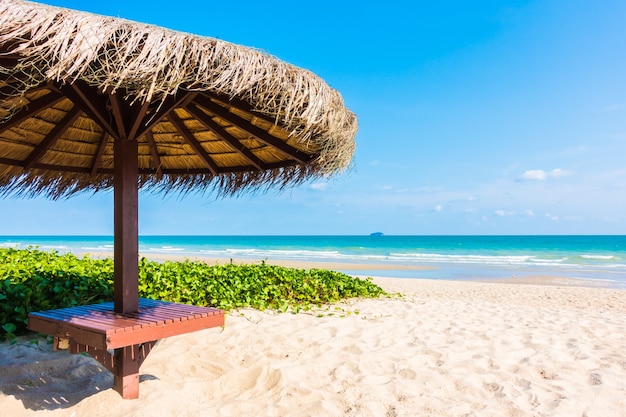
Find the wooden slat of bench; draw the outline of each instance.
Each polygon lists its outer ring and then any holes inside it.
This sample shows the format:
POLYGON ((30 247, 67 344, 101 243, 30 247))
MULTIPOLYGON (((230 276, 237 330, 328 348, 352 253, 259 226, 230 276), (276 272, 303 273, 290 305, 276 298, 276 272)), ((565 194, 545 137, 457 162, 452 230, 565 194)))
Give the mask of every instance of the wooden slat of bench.
MULTIPOLYGON (((140 312, 129 314, 123 317, 130 319, 131 318, 153 322, 161 320, 165 323, 178 321, 205 317, 212 315, 212 311, 218 310, 205 307, 200 307, 191 305, 170 303, 146 299, 145 302, 140 303, 140 312)), ((104 303, 103 305, 99 305, 98 310, 108 312, 112 311, 112 304, 108 303, 104 303)))
POLYGON ((102 333, 105 333, 113 328, 121 327, 128 328, 126 327, 135 328, 138 326, 152 324, 156 326, 158 324, 147 320, 142 321, 119 316, 112 312, 107 312, 92 311, 83 308, 54 310, 38 313, 33 313, 32 316, 43 317, 66 323, 70 323, 74 326, 102 333))
POLYGON ((32 313, 29 315, 32 317, 39 317, 66 323, 71 323, 82 328, 88 329, 100 332, 106 331, 112 325, 111 320, 106 320, 106 318, 93 315, 90 316, 88 312, 82 311, 78 312, 51 310, 51 311, 32 313))
POLYGON ((165 302, 161 301, 145 299, 140 299, 142 300, 142 307, 151 308, 157 308, 175 311, 185 312, 185 314, 193 312, 197 312, 200 314, 205 314, 209 310, 216 310, 218 309, 208 307, 204 307, 186 304, 165 302), (143 302, 145 300, 145 304, 143 302))
POLYGON ((196 319, 213 315, 214 309, 199 307, 189 309, 187 305, 157 305, 158 309, 142 306, 139 313, 121 316, 113 312, 109 302, 97 305, 89 306, 82 306, 36 313, 32 314, 53 317, 57 320, 68 321, 86 328, 120 331, 132 331, 145 326, 158 326, 183 320, 196 319))
POLYGON ((140 299, 140 309, 138 313, 123 315, 113 312, 113 303, 105 303, 87 306, 83 306, 33 313, 29 314, 29 329, 51 335, 70 338, 76 342, 102 349, 112 349, 146 342, 202 329, 224 325, 223 311, 213 308, 170 303, 152 300, 140 299))
POLYGON ((219 310, 203 307, 191 309, 196 311, 190 311, 186 306, 179 308, 170 305, 168 306, 161 305, 158 310, 148 307, 140 306, 141 309, 139 313, 124 316, 114 313, 111 309, 107 309, 108 306, 94 305, 92 309, 91 306, 83 306, 37 313, 33 313, 34 316, 42 316, 53 317, 57 320, 75 323, 86 328, 101 329, 117 331, 131 331, 148 326, 155 326, 164 325, 177 322, 183 320, 195 319, 220 314, 219 310))
POLYGON ((132 316, 123 316, 117 315, 113 310, 113 303, 104 303, 90 306, 81 306, 86 308, 75 307, 70 309, 62 309, 64 314, 74 317, 78 316, 87 319, 96 323, 101 323, 106 329, 110 329, 115 319, 121 320, 116 327, 130 328, 131 330, 137 326, 139 327, 150 326, 156 326, 160 323, 158 323, 148 317, 143 317, 141 314, 132 316))
MULTIPOLYGON (((103 327, 107 329, 110 328, 115 320, 120 320, 119 325, 128 326, 133 323, 133 318, 117 316, 115 314, 112 310, 112 305, 110 310, 100 308, 100 305, 94 305, 92 309, 90 306, 81 306, 69 308, 53 310, 43 312, 33 313, 35 315, 41 315, 67 321, 78 323, 84 321, 89 321, 95 328, 99 328, 103 327)), ((138 326, 142 324, 141 320, 134 319, 135 322, 138 326)))
MULTIPOLYGON (((85 313, 90 314, 97 312, 102 314, 102 316, 106 317, 105 321, 110 321, 112 316, 117 315, 113 310, 113 303, 103 303, 90 306, 81 306, 84 308, 78 307, 70 308, 71 314, 79 313, 81 311, 85 311, 85 313)), ((134 320, 139 326, 145 321, 153 322, 158 319, 146 318, 150 312, 151 312, 155 305, 151 303, 151 304, 144 303, 140 301, 140 313, 131 313, 122 317, 129 326, 134 320)), ((170 317, 163 317, 164 321, 170 320, 170 317)))
MULTIPOLYGON (((139 313, 135 313, 125 316, 129 318, 134 318, 147 321, 151 323, 157 323, 165 325, 181 321, 194 320, 208 317, 214 315, 215 309, 206 308, 176 304, 161 304, 153 307, 143 308, 139 313), (196 307, 191 309, 187 307, 196 307)), ((116 331, 120 331, 122 329, 116 329, 116 331)), ((127 332, 129 329, 125 329, 127 332)))

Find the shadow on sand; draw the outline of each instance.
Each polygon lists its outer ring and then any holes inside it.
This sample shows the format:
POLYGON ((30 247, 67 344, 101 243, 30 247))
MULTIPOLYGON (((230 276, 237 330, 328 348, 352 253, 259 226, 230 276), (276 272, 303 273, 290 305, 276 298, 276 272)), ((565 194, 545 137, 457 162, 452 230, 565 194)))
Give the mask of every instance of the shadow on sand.
MULTIPOLYGON (((14 345, 7 342, 0 343, 0 392, 5 395, 12 396, 21 401, 26 409, 37 410, 49 410, 62 409, 74 406, 86 398, 103 391, 113 389, 113 378, 112 374, 91 357, 85 354, 70 354, 66 351, 53 352, 51 344, 46 339, 30 335, 18 338, 14 345)), ((159 379, 152 375, 140 375, 140 381, 159 379)))

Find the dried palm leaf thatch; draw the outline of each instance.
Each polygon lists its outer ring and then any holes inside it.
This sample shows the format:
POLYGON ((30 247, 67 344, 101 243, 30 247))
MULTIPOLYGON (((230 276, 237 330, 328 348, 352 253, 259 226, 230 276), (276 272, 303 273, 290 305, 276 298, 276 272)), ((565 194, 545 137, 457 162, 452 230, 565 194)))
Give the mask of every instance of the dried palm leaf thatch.
POLYGON ((346 108, 340 94, 311 72, 288 64, 262 52, 216 39, 201 37, 125 20, 15 0, 0 0, 0 192, 33 195, 43 193, 55 198, 86 190, 95 191, 112 187, 114 144, 120 140, 134 140, 138 143, 139 183, 141 187, 162 190, 216 190, 224 194, 232 194, 245 189, 283 188, 312 178, 328 176, 348 168, 354 151, 357 122, 355 115, 346 108))

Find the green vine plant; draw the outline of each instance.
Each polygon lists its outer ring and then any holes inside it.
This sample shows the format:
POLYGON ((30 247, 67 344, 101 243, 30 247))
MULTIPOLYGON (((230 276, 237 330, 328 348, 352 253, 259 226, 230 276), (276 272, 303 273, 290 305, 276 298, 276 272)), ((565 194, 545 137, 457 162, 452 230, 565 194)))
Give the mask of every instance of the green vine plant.
MULTIPOLYGON (((338 272, 322 269, 297 269, 271 265, 264 261, 257 264, 218 264, 212 265, 199 261, 159 262, 141 258, 139 262, 139 297, 182 303, 215 307, 228 311, 244 308, 300 313, 351 298, 375 298, 387 294, 369 278, 361 279, 338 272)), ((113 300, 113 259, 97 259, 86 256, 80 258, 70 253, 61 254, 55 251, 42 251, 32 247, 27 249, 0 248, 0 340, 15 340, 16 336, 27 332, 28 312, 39 311, 109 301, 113 300)))

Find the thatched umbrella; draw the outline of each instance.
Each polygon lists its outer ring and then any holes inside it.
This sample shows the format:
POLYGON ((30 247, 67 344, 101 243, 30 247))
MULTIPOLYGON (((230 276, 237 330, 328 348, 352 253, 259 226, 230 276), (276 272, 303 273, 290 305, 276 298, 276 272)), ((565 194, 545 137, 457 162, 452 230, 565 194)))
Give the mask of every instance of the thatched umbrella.
POLYGON ((83 191, 114 189, 115 280, 114 311, 124 314, 137 311, 138 226, 138 189, 175 190, 210 190, 226 195, 249 189, 290 186, 315 177, 325 177, 347 168, 352 157, 357 126, 356 116, 345 108, 341 95, 309 71, 294 67, 264 53, 216 39, 200 37, 133 22, 15 0, 0 1, 0 194, 44 195, 59 199, 83 191))

